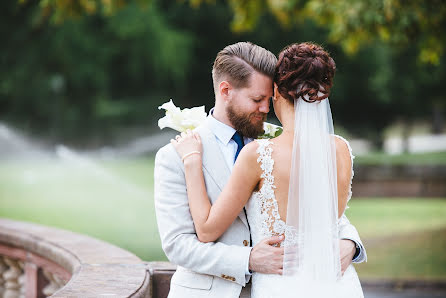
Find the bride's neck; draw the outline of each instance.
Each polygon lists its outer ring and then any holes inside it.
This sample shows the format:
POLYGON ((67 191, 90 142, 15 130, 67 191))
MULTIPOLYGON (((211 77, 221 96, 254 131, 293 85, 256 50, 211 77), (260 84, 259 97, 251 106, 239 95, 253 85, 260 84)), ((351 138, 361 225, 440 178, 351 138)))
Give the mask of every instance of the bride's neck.
POLYGON ((294 130, 294 120, 295 122, 294 108, 290 108, 288 109, 284 109, 281 114, 281 116, 280 118, 284 133, 285 132, 293 132, 294 130))

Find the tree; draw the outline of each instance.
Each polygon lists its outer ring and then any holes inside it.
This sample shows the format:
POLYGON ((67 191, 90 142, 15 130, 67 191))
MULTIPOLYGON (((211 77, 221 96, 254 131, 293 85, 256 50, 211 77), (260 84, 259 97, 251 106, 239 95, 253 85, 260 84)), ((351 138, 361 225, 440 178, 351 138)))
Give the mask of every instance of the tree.
MULTIPOLYGON (((339 43, 347 53, 356 53, 360 47, 369 45, 377 41, 381 41, 400 48, 411 47, 416 45, 418 49, 418 57, 421 62, 439 65, 440 60, 444 53, 446 41, 446 3, 442 0, 420 1, 414 0, 282 0, 226 0, 233 12, 232 28, 236 31, 251 31, 257 26, 259 19, 268 13, 272 13, 283 26, 301 25, 304 20, 311 19, 327 28, 329 40, 333 43, 339 43)), ((189 0, 196 5, 204 0, 189 0)))
MULTIPOLYGON (((268 6, 249 7, 268 1, 237 1, 241 11, 256 11, 260 16, 251 23, 252 30, 234 25, 233 3, 224 1, 154 1, 142 0, 115 3, 117 7, 110 16, 99 9, 91 13, 82 8, 70 15, 65 7, 60 16, 60 22, 53 21, 53 17, 58 8, 52 8, 52 14, 43 14, 43 4, 38 5, 34 2, 15 3, 6 1, 0 5, 7 16, 1 19, 0 35, 5 42, 0 46, 2 66, 0 70, 0 118, 42 131, 54 130, 55 134, 73 138, 84 137, 88 133, 99 135, 115 132, 117 127, 125 125, 142 125, 156 127, 156 121, 160 115, 156 107, 172 97, 178 106, 188 107, 206 104, 208 110, 214 103, 211 75, 211 66, 217 52, 227 45, 242 40, 249 40, 277 53, 287 44, 311 40, 323 45, 335 59, 337 67, 333 92, 330 98, 336 124, 340 124, 353 134, 373 140, 380 144, 382 129, 398 116, 409 120, 419 117, 426 117, 436 107, 437 123, 441 123, 445 108, 442 84, 445 80, 444 61, 440 60, 439 64, 419 63, 419 48, 399 45, 384 41, 360 43, 354 55, 348 54, 344 44, 326 41, 333 29, 331 25, 320 25, 315 17, 290 18, 286 13, 279 17, 280 12, 287 12, 301 2, 288 1, 286 9, 272 11, 268 6), (15 28, 14 34, 10 34, 9 28, 15 28)), ((74 1, 64 1, 75 7, 80 8, 74 1)), ((310 2, 305 1, 300 4, 305 9, 310 2)), ((55 5, 60 1, 44 0, 55 5)), ((275 117, 272 110, 269 117, 275 117)))
MULTIPOLYGON (((127 4, 110 16, 99 14, 83 15, 82 17, 68 18, 57 24, 52 24, 50 19, 42 16, 42 8, 38 3, 29 1, 20 4, 4 0, 0 5, 2 13, 0 35, 2 42, 0 46, 1 65, 0 70, 0 116, 2 120, 10 122, 32 132, 37 132, 61 141, 85 138, 113 130, 114 125, 128 125, 134 123, 148 123, 152 121, 148 111, 155 110, 158 104, 155 99, 165 100, 169 89, 170 96, 181 93, 185 79, 184 69, 188 68, 190 52, 192 47, 191 38, 188 33, 176 28, 171 28, 155 5, 145 7, 133 4, 127 4), (174 91, 170 89, 172 82, 176 82, 174 91)), ((54 1, 58 3, 74 3, 79 1, 54 1)))

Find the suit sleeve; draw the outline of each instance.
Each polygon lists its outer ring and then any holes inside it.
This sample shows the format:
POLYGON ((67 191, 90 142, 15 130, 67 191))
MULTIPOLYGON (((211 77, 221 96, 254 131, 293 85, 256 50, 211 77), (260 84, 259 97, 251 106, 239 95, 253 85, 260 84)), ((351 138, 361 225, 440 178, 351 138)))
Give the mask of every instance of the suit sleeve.
POLYGON ((345 214, 343 214, 339 221, 339 238, 342 239, 348 239, 353 241, 359 249, 359 254, 353 260, 354 263, 361 263, 365 261, 366 263, 367 259, 367 256, 366 251, 359 236, 359 234, 356 229, 349 221, 345 214))
POLYGON ((245 285, 245 265, 249 260, 250 248, 236 245, 227 245, 219 242, 209 243, 203 243, 199 241, 196 235, 193 220, 190 213, 185 180, 183 164, 173 146, 169 144, 158 151, 155 160, 155 173, 154 177, 155 193, 155 207, 157 222, 163 249, 170 262, 199 273, 217 276, 233 276, 236 282, 243 286, 245 285))

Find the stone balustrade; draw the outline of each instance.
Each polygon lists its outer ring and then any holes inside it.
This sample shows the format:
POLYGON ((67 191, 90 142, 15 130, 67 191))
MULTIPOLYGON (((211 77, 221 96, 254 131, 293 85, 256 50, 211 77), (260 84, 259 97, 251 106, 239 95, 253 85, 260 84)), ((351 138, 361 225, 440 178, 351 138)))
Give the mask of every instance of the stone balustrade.
POLYGON ((63 230, 35 224, 4 219, 0 219, 0 297, 10 298, 17 297, 84 297, 99 297, 103 296, 120 297, 163 297, 163 288, 158 286, 153 280, 159 279, 161 286, 163 279, 163 274, 167 269, 172 273, 175 269, 171 265, 160 263, 145 263, 131 253, 108 243, 83 235, 63 230), (152 291, 161 295, 152 296, 152 291))

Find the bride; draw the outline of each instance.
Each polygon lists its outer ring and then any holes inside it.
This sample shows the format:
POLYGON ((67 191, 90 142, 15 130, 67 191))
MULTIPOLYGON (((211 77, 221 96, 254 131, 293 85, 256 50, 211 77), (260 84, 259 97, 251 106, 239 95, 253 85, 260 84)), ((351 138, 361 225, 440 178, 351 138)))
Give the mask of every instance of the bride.
POLYGON ((273 139, 259 139, 243 147, 234 166, 230 179, 216 202, 212 206, 207 196, 202 170, 201 152, 202 148, 199 134, 189 131, 171 142, 184 161, 186 182, 190 208, 198 238, 203 242, 212 242, 220 237, 245 207, 251 228, 253 246, 266 237, 282 236, 284 240, 278 245, 284 247, 285 254, 282 275, 252 273, 252 298, 268 297, 363 297, 361 286, 353 265, 349 266, 345 272, 341 273, 339 254, 338 223, 345 210, 351 196, 352 164, 353 159, 348 141, 334 134, 328 97, 332 86, 335 69, 335 62, 321 46, 310 43, 288 45, 280 54, 275 73, 273 102, 274 110, 283 127, 283 134, 273 139))

